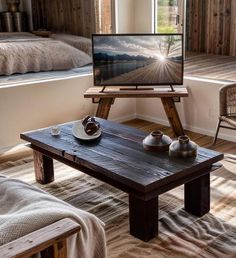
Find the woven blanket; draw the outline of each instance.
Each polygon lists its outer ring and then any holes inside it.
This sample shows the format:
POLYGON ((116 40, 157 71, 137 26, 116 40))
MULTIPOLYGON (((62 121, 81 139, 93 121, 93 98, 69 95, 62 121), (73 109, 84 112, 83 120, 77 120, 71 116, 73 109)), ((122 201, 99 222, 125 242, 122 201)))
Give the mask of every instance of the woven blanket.
POLYGON ((46 191, 76 207, 94 214, 106 224, 105 229, 106 233, 108 257, 111 258, 187 258, 191 257, 202 258, 232 258, 236 257, 236 171, 235 167, 236 160, 232 158, 224 161, 224 167, 212 173, 211 178, 211 212, 200 218, 188 214, 183 208, 183 202, 184 190, 183 186, 179 187, 160 196, 159 201, 159 235, 155 238, 147 243, 135 238, 129 234, 128 197, 125 193, 58 162, 54 164, 56 181, 46 186, 42 186, 35 183, 32 158, 28 158, 14 163, 10 162, 3 164, 0 168, 0 172, 12 178, 19 178, 31 184, 37 185, 46 191))
POLYGON ((17 73, 23 74, 29 72, 51 71, 60 70, 68 70, 74 68, 83 66, 91 63, 92 61, 90 56, 84 52, 73 47, 60 41, 55 40, 46 38, 34 37, 30 37, 27 35, 24 39, 24 36, 19 36, 7 38, 0 35, 0 75, 9 75, 17 73))
POLYGON ((74 241, 73 248, 69 248, 69 257, 72 258, 78 257, 85 258, 105 258, 105 236, 103 227, 104 225, 99 219, 85 211, 77 209, 70 205, 50 195, 39 189, 18 180, 0 177, 0 245, 2 245, 46 226, 51 224, 64 218, 70 218, 76 221, 81 227, 81 231, 75 236, 70 239, 69 247, 74 241))

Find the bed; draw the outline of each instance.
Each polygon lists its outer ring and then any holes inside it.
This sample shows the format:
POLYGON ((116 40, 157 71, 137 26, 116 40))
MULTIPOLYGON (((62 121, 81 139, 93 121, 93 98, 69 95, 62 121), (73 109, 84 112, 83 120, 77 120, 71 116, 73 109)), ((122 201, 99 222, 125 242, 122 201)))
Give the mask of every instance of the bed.
MULTIPOLYGON (((57 37, 62 38, 56 34, 51 38, 43 38, 30 33, 0 33, 0 75, 24 74, 30 72, 55 71, 69 70, 75 68, 81 67, 92 63, 90 46, 86 47, 84 46, 89 45, 89 39, 81 37, 72 36, 73 40, 69 40, 69 45, 66 41, 66 37, 65 33, 61 40, 57 40, 57 37), (82 41, 86 43, 75 43, 82 41)), ((71 36, 67 35, 70 39, 71 36)))

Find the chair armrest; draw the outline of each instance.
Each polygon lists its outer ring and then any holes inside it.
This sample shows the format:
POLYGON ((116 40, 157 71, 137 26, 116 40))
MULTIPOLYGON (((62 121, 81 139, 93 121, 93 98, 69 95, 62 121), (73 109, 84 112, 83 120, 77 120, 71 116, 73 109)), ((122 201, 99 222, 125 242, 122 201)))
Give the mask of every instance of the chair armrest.
MULTIPOLYGON (((19 258, 28 257, 40 252, 52 246, 54 246, 58 243, 63 242, 65 243, 66 238, 74 234, 79 232, 81 228, 79 224, 70 219, 66 218, 43 228, 33 232, 27 235, 15 240, 0 247, 0 256, 6 258, 19 258)), ((66 245, 63 252, 66 253, 66 245)), ((58 248, 64 248, 58 245, 58 248)), ((62 257, 67 257, 65 256, 59 256, 62 257)))

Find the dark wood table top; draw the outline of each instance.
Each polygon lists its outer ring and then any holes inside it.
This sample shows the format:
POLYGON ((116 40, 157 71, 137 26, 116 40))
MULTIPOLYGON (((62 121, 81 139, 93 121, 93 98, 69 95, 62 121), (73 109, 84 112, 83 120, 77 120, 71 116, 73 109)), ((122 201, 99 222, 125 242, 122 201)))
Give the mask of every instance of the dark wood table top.
POLYGON ((161 153, 153 152, 148 152, 143 149, 142 142, 147 133, 134 128, 97 118, 100 123, 103 132, 101 138, 93 142, 84 142, 77 139, 72 135, 72 128, 73 122, 61 125, 61 133, 59 137, 52 136, 50 128, 38 130, 21 134, 21 138, 31 143, 32 148, 39 148, 53 154, 60 158, 60 161, 67 160, 74 163, 91 170, 127 187, 127 193, 131 189, 139 193, 147 194, 158 189, 160 193, 165 192, 165 188, 172 188, 186 182, 203 175, 206 167, 206 173, 209 173, 209 168, 215 163, 223 159, 223 154, 204 148, 199 148, 197 159, 173 159, 169 158, 168 152, 161 153))

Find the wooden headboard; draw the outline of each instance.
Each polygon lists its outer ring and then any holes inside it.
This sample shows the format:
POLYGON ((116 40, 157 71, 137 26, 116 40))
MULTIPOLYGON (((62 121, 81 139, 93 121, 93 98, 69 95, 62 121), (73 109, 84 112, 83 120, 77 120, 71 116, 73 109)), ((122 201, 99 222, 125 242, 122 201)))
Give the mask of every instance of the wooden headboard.
POLYGON ((34 30, 41 29, 47 29, 56 32, 62 32, 89 37, 97 31, 97 22, 95 18, 96 17, 97 7, 96 7, 98 0, 32 0, 32 4, 33 24, 34 30))

